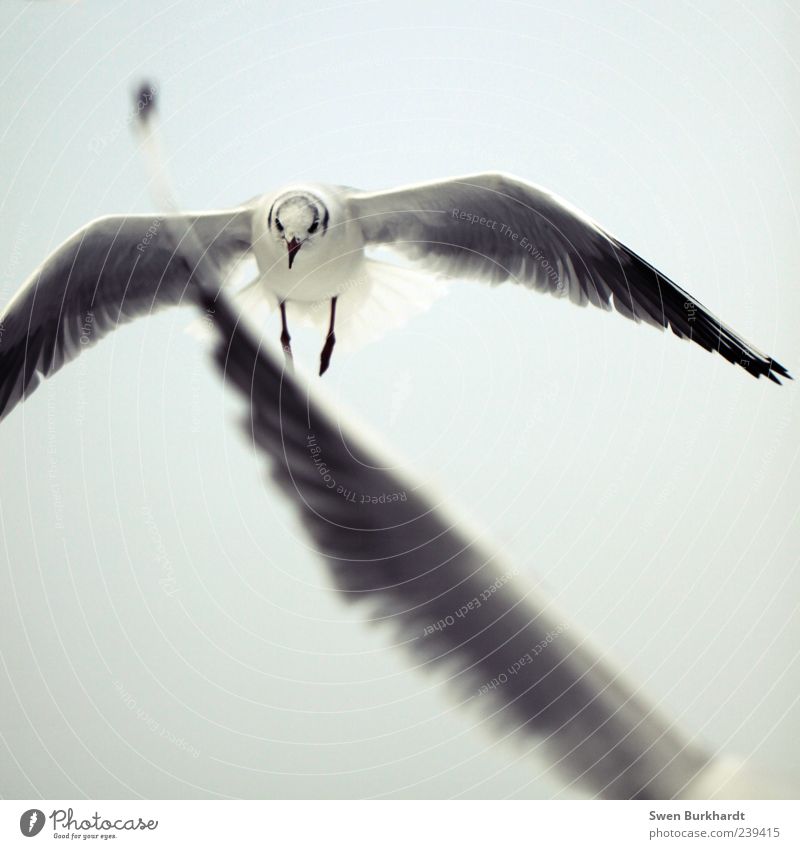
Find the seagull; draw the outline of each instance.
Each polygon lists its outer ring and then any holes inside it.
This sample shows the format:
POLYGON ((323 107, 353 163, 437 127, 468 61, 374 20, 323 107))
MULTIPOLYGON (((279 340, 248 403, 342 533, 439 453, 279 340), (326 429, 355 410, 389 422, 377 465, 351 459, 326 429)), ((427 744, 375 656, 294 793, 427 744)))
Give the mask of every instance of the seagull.
MULTIPOLYGON (((214 261, 223 286, 230 287, 247 260, 255 260, 256 273, 236 294, 246 314, 260 307, 280 310, 282 347, 287 365, 293 365, 288 314, 322 328, 325 338, 320 357, 319 375, 328 369, 339 329, 352 340, 377 337, 429 305, 442 293, 438 282, 455 278, 477 280, 494 285, 509 281, 583 305, 589 304, 672 332, 724 357, 757 378, 763 375, 776 383, 791 377, 784 366, 755 348, 719 320, 698 301, 575 207, 540 187, 508 174, 487 172, 373 192, 317 183, 291 185, 259 196, 236 208, 206 212, 105 216, 87 224, 55 250, 29 278, 0 315, 0 418, 37 387, 40 375, 47 376, 119 324, 169 305, 179 304, 196 284, 186 252, 168 236, 171 225, 188 220, 192 237, 214 261)), ((146 127, 155 109, 152 93, 139 117, 146 127)))

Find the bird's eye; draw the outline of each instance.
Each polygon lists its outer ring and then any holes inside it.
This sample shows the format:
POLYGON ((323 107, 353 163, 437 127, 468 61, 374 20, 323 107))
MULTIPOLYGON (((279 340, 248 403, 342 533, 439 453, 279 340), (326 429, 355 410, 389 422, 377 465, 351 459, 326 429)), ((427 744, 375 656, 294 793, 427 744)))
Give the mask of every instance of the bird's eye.
POLYGON ((312 234, 316 232, 319 226, 319 220, 317 219, 316 218, 308 229, 308 234, 312 234))
POLYGON ((281 222, 276 218, 276 221, 275 221, 278 232, 283 232, 284 228, 281 222))

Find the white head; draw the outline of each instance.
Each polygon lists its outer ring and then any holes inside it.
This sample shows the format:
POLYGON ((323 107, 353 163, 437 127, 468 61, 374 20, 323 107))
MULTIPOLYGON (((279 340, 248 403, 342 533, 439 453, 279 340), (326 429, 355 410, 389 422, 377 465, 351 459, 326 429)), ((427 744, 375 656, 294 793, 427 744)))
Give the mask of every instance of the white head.
POLYGON ((289 268, 291 269, 296 256, 301 247, 317 239, 323 238, 328 229, 329 215, 328 209, 321 199, 307 191, 298 190, 285 192, 275 200, 269 210, 267 223, 270 234, 278 240, 285 242, 287 251, 289 268))

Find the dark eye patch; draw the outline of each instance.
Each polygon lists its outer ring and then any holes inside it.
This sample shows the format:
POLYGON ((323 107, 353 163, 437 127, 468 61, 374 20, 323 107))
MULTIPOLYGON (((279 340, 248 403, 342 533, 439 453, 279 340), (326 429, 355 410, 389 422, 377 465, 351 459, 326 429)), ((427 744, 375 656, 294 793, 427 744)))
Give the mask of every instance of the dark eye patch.
POLYGON ((279 232, 283 232, 284 228, 280 221, 276 218, 276 226, 279 232))
POLYGON ((312 234, 316 232, 319 226, 319 219, 315 218, 308 230, 309 234, 312 234))

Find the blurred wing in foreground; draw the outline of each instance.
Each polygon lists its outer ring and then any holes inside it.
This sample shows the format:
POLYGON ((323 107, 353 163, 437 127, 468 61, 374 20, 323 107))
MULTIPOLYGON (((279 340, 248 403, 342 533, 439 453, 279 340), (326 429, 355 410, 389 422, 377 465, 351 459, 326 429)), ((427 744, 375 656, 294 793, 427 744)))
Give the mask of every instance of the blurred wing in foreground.
POLYGON ((525 579, 463 524, 448 514, 432 496, 397 470, 345 422, 325 411, 319 402, 266 351, 260 350, 224 299, 208 298, 220 336, 215 357, 225 377, 245 398, 250 408, 245 424, 248 435, 268 459, 273 478, 295 506, 318 551, 332 571, 337 587, 352 602, 367 602, 373 614, 395 628, 409 646, 509 728, 537 736, 544 753, 569 781, 576 781, 595 796, 613 798, 669 798, 682 795, 710 761, 708 754, 692 745, 584 642, 544 597, 521 587, 525 579))

